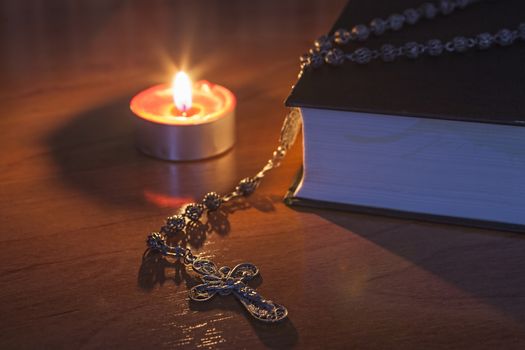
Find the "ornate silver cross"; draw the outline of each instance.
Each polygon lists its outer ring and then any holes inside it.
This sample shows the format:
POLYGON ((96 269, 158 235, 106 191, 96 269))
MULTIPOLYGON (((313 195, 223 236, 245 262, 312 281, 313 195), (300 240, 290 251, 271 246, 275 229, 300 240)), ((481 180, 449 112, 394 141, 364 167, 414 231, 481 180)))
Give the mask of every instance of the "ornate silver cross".
POLYGON ((258 268, 254 265, 249 263, 242 263, 237 265, 232 269, 226 266, 218 268, 212 261, 198 258, 192 262, 192 267, 200 276, 203 283, 192 288, 189 293, 191 299, 197 301, 204 301, 208 300, 217 294, 224 296, 230 294, 234 294, 252 316, 261 321, 268 322, 276 322, 286 318, 288 312, 286 308, 269 300, 264 299, 256 290, 246 285, 246 282, 254 278, 259 272, 258 268))
POLYGON ((288 312, 285 307, 264 298, 254 289, 246 285, 246 282, 254 278, 259 272, 257 267, 252 264, 246 263, 239 264, 232 269, 226 266, 219 268, 210 260, 202 259, 192 254, 191 250, 184 245, 170 245, 167 235, 174 235, 178 233, 186 233, 188 225, 199 221, 205 210, 209 212, 218 210, 225 204, 248 196, 254 192, 261 181, 271 169, 278 167, 295 140, 301 125, 301 116, 299 108, 291 108, 284 121, 279 140, 279 145, 265 165, 255 176, 242 179, 232 192, 222 196, 214 192, 207 193, 200 203, 190 203, 180 210, 178 214, 166 218, 166 225, 162 227, 159 232, 153 232, 147 237, 146 241, 148 248, 161 254, 179 259, 187 266, 192 266, 193 270, 200 274, 203 284, 193 287, 190 291, 190 299, 197 301, 205 301, 211 299, 215 294, 224 295, 234 294, 253 317, 264 322, 277 322, 287 317, 288 312))

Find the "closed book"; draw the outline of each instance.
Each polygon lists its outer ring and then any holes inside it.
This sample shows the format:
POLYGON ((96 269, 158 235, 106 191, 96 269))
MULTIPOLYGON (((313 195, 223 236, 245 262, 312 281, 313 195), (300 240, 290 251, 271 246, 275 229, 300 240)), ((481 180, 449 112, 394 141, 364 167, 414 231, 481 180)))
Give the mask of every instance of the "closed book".
MULTIPOLYGON (((399 58, 390 64, 377 59, 362 65, 346 62, 340 66, 325 65, 305 70, 293 88, 286 102, 287 106, 300 108, 303 120, 304 160, 301 174, 286 198, 290 204, 319 206, 516 231, 525 231, 525 41, 518 38, 513 45, 505 47, 497 45, 487 50, 470 49, 462 53, 447 52, 437 57, 423 55, 417 59, 399 58)), ((353 42, 342 47, 344 51, 350 52, 362 46, 376 50, 386 43, 398 46, 411 41, 424 43, 431 39, 449 40, 457 36, 473 37, 482 32, 494 33, 503 28, 515 29, 525 21, 525 2, 518 0, 480 1, 447 16, 441 15, 377 36, 371 36, 365 43, 353 42)), ((350 0, 330 32, 342 28, 347 28, 419 5, 421 1, 407 0, 350 0)))

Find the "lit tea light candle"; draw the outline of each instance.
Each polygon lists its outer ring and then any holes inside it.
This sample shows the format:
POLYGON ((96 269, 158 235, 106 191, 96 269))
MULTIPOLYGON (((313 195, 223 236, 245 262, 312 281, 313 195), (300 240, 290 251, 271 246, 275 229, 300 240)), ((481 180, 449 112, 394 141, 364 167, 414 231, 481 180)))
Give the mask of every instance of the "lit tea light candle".
POLYGON ((235 97, 232 92, 222 86, 205 81, 200 81, 193 84, 187 74, 183 72, 179 72, 174 76, 172 84, 156 85, 139 93, 131 99, 130 107, 136 118, 136 137, 137 147, 144 153, 159 158, 169 160, 193 160, 211 157, 227 151, 233 146, 235 139, 235 97))

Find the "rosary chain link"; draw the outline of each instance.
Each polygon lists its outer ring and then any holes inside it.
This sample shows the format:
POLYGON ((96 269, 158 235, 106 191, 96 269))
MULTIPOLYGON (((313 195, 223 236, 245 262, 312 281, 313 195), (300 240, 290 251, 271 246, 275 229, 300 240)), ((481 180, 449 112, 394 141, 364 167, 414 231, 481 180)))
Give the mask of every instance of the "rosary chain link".
POLYGON ((462 9, 481 0, 441 0, 436 3, 423 3, 419 7, 406 9, 401 14, 393 13, 387 19, 375 18, 371 21, 369 26, 360 23, 350 30, 342 28, 337 30, 331 35, 323 35, 314 42, 314 46, 308 53, 300 56, 300 64, 301 68, 299 76, 308 68, 318 68, 325 64, 333 66, 340 66, 346 61, 361 64, 366 64, 374 60, 380 59, 386 62, 391 62, 400 57, 415 59, 424 55, 431 56, 438 56, 448 53, 462 53, 474 48, 481 50, 489 49, 496 44, 500 46, 508 46, 514 44, 517 39, 525 40, 525 22, 519 24, 517 28, 513 30, 502 28, 493 34, 485 32, 472 37, 457 36, 445 43, 438 39, 431 39, 424 43, 408 42, 400 46, 385 44, 378 49, 371 49, 364 46, 346 54, 340 47, 354 41, 363 42, 367 40, 371 34, 379 36, 390 30, 396 31, 401 29, 404 24, 414 25, 421 19, 432 19, 438 15, 449 15, 457 9, 462 9))

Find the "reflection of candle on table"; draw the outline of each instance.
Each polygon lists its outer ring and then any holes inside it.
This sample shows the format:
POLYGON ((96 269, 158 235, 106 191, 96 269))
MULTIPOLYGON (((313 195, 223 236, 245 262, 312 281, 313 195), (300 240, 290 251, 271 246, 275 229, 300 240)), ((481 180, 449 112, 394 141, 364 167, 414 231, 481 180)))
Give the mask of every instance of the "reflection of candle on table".
POLYGON ((154 86, 137 94, 131 101, 130 108, 136 116, 136 128, 137 146, 142 152, 155 157, 170 160, 191 160, 207 158, 224 152, 233 146, 235 138, 235 97, 227 88, 204 81, 200 81, 192 85, 188 76, 180 71, 175 77, 171 86, 166 84, 154 86))
POLYGON ((224 154, 215 158, 210 162, 196 162, 190 167, 181 167, 177 162, 156 162, 150 165, 152 172, 152 181, 147 181, 143 183, 142 187, 144 199, 148 202, 162 208, 170 207, 175 209, 187 204, 195 201, 195 188, 191 186, 184 186, 189 183, 198 183, 200 188, 212 188, 219 193, 225 193, 231 189, 231 184, 238 180, 238 175, 236 171, 236 158, 234 152, 227 152, 224 154))

